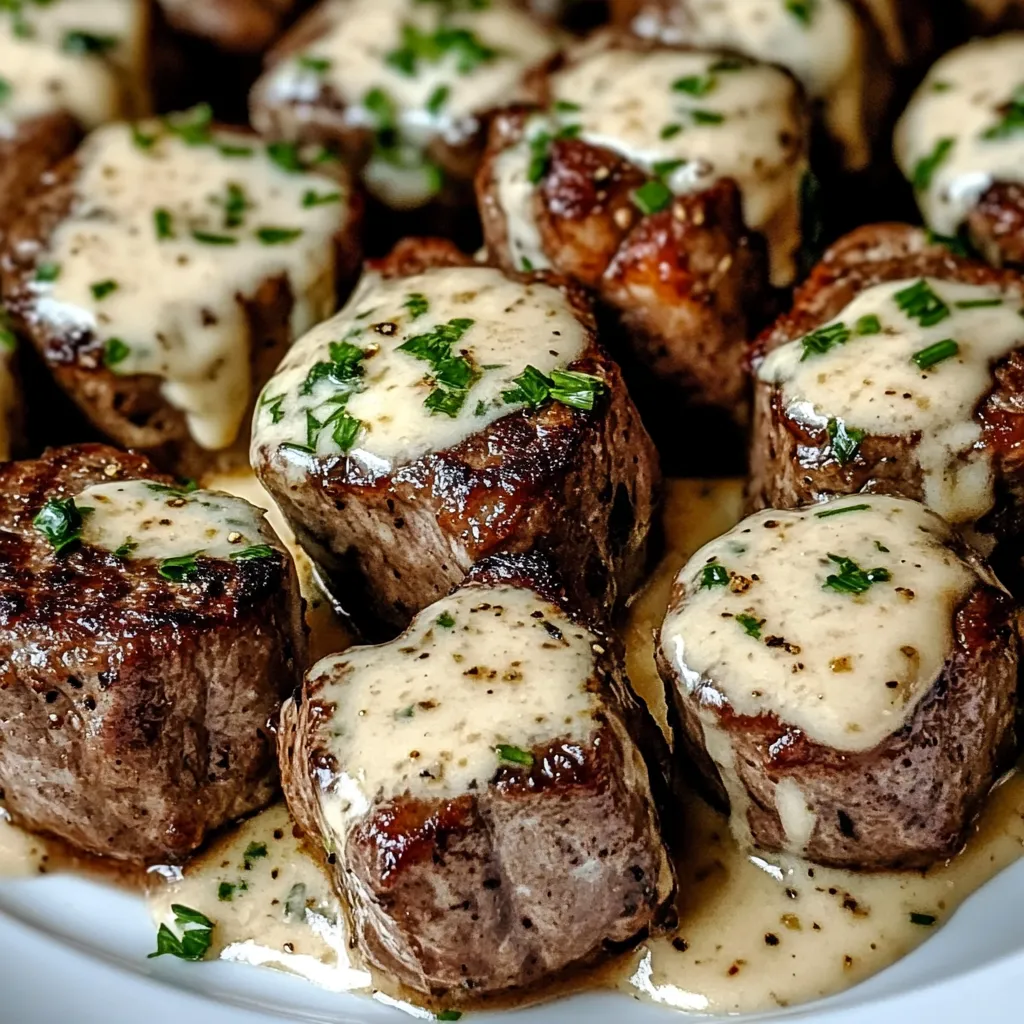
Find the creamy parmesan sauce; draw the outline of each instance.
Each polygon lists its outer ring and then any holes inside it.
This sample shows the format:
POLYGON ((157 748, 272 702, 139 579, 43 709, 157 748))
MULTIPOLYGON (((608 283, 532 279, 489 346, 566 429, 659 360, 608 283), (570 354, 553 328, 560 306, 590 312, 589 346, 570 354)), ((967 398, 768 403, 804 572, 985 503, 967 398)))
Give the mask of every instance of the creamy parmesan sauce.
POLYGON ((834 418, 853 429, 884 436, 920 435, 915 451, 922 472, 925 504, 951 522, 968 524, 989 511, 994 501, 991 459, 987 449, 976 446, 982 430, 973 417, 979 401, 993 386, 991 367, 1024 341, 1024 322, 1019 314, 1020 300, 991 287, 927 279, 928 288, 947 306, 948 313, 928 327, 902 310, 896 296, 917 283, 913 280, 883 283, 862 291, 824 330, 840 323, 850 329, 850 339, 821 353, 805 354, 804 339, 798 339, 771 351, 757 371, 760 380, 781 385, 787 415, 800 424, 821 430, 834 418), (947 340, 955 341, 959 351, 923 370, 911 357, 947 340), (867 333, 857 328, 864 317, 877 317, 879 330, 867 333))
POLYGON ((52 0, 46 3, 24 3, 15 10, 0 10, 0 138, 12 135, 21 122, 64 109, 88 129, 112 119, 143 111, 147 101, 140 93, 148 30, 147 5, 141 0, 52 0), (88 52, 91 45, 100 52, 88 52))
POLYGON ((335 316, 318 326, 294 345, 261 395, 254 419, 252 456, 263 448, 302 467, 311 455, 339 455, 343 449, 336 434, 341 410, 358 423, 348 455, 369 472, 383 474, 426 453, 449 448, 523 405, 503 397, 529 364, 546 374, 577 359, 587 343, 586 332, 563 293, 547 284, 516 282, 492 267, 437 268, 414 276, 388 279, 367 272, 349 303, 335 316), (411 339, 435 333, 439 327, 459 321, 459 333, 450 355, 468 360, 477 375, 454 414, 432 410, 426 403, 436 390, 431 362, 398 348, 411 339), (316 366, 332 360, 331 343, 353 346, 361 352, 357 373, 344 382, 327 373, 317 376, 316 366))
MULTIPOLYGON (((326 94, 345 105, 345 122, 354 127, 381 128, 379 92, 389 100, 402 145, 388 154, 378 150, 366 173, 368 185, 382 200, 401 209, 425 203, 437 189, 436 175, 425 173, 423 151, 433 138, 453 146, 466 142, 480 129, 480 115, 517 99, 524 70, 553 54, 561 39, 506 0, 487 0, 472 4, 425 3, 414 0, 328 0, 318 14, 327 31, 270 71, 260 87, 268 106, 314 104, 326 94), (465 45, 440 46, 436 59, 409 55, 420 46, 408 47, 405 36, 438 40, 451 29, 467 33, 465 45)), ((260 110, 253 112, 259 129, 260 110)))
POLYGON ((807 18, 797 16, 792 8, 778 0, 689 0, 667 15, 655 5, 640 11, 630 27, 641 37, 658 38, 667 43, 732 50, 787 68, 801 81, 811 98, 822 105, 825 126, 843 146, 847 168, 861 170, 870 159, 865 90, 866 44, 861 24, 847 0, 819 0, 806 6, 807 18))
POLYGON ((525 588, 506 586, 468 586, 422 611, 403 635, 385 645, 355 648, 317 663, 308 675, 318 700, 334 705, 334 712, 323 730, 324 747, 336 760, 338 773, 322 778, 322 811, 337 846, 343 846, 352 827, 376 806, 404 794, 427 799, 451 798, 486 786, 500 766, 499 747, 506 745, 527 753, 537 745, 561 738, 586 740, 594 729, 599 697, 587 689, 594 672, 594 635, 569 620, 560 609, 525 588))
POLYGON ((83 514, 82 543, 118 554, 126 559, 162 559, 200 553, 208 557, 230 558, 249 548, 266 543, 263 528, 263 510, 237 497, 205 490, 184 493, 153 481, 131 480, 93 485, 74 496, 76 505, 83 514))
POLYGON ((312 174, 287 172, 272 162, 254 136, 217 131, 205 144, 191 146, 153 121, 137 128, 151 143, 139 146, 129 125, 119 124, 97 129, 81 147, 73 208, 54 233, 39 261, 59 268, 55 280, 36 281, 33 315, 59 333, 90 332, 104 351, 96 354, 118 375, 152 374, 162 378, 162 394, 171 405, 185 414, 193 440, 208 450, 228 447, 237 436, 251 397, 250 327, 242 300, 252 297, 265 280, 286 276, 294 298, 290 321, 296 337, 330 312, 335 300, 333 235, 347 220, 347 196, 335 181, 312 174), (336 197, 329 203, 308 204, 307 194, 336 197), (246 155, 225 155, 223 147, 244 150, 246 155))
MULTIPOLYGON (((682 194, 704 190, 723 178, 733 178, 741 189, 745 221, 753 229, 764 233, 769 243, 773 280, 780 285, 792 280, 800 237, 800 187, 806 168, 806 131, 799 93, 788 75, 767 65, 729 63, 725 53, 664 50, 643 51, 600 46, 584 52, 550 78, 553 110, 549 132, 572 131, 586 142, 617 152, 648 173, 658 175, 673 193, 682 194), (681 81, 699 94, 675 87, 681 81)), ((499 201, 508 213, 514 260, 521 266, 524 255, 535 265, 543 259, 531 208, 532 192, 525 187, 530 159, 530 144, 524 143, 504 154, 498 168, 499 201)), ((528 139, 540 130, 531 124, 528 139)))
POLYGON ((915 184, 918 204, 927 225, 941 235, 954 236, 975 204, 994 182, 1024 182, 1024 132, 1019 128, 999 131, 1013 102, 1018 110, 1024 109, 1024 33, 1009 33, 988 39, 977 39, 939 58, 914 95, 896 128, 893 152, 904 175, 915 184))
POLYGON ((684 594, 664 619, 661 649, 691 696, 710 682, 700 714, 706 730, 716 723, 719 703, 744 716, 775 715, 784 725, 796 727, 814 741, 842 751, 868 751, 901 727, 923 696, 930 691, 952 649, 952 622, 955 610, 980 579, 947 545, 951 531, 940 519, 915 502, 882 496, 856 494, 800 511, 762 510, 696 552, 676 579, 684 594), (840 592, 827 585, 841 570, 834 556, 853 560, 862 570, 886 569, 889 578, 870 583, 862 593, 840 592), (709 565, 720 575, 709 580, 709 565))

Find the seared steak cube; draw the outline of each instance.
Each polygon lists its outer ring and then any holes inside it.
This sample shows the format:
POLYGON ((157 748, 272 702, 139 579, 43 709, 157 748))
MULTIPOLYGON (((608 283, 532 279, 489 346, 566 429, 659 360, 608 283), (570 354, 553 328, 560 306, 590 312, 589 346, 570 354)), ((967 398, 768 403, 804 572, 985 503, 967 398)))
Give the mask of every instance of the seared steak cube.
POLYGON ((764 510, 700 549, 680 572, 660 635, 657 661, 681 724, 682 745, 701 768, 713 792, 730 805, 732 828, 742 842, 762 850, 788 852, 836 867, 876 869, 923 867, 956 854, 996 775, 1012 756, 1019 640, 1013 602, 992 574, 940 518, 917 503, 887 496, 857 495, 793 511, 764 510))
POLYGON ((238 440, 243 450, 254 396, 294 338, 335 307, 339 284, 359 261, 353 210, 345 183, 303 170, 297 149, 266 147, 253 134, 212 127, 208 107, 156 121, 104 126, 89 136, 75 156, 61 166, 11 230, 3 260, 3 290, 16 326, 30 338, 60 383, 99 428, 126 447, 141 449, 191 474, 238 440))
POLYGON ((56 835, 89 852, 125 860, 149 862, 181 859, 199 845, 208 832, 269 802, 278 785, 273 732, 279 701, 297 685, 304 667, 305 639, 298 586, 291 559, 257 509, 243 500, 215 492, 184 490, 142 458, 98 444, 49 450, 39 459, 0 465, 0 777, 5 805, 17 823, 56 835))
POLYGON ((605 944, 629 942, 646 934, 672 890, 672 873, 658 831, 651 786, 658 788, 636 744, 645 715, 623 676, 613 642, 571 613, 543 560, 535 556, 499 556, 478 566, 464 586, 419 613, 406 633, 384 646, 355 648, 321 661, 310 670, 300 698, 283 706, 280 751, 288 803, 310 839, 325 851, 336 886, 348 902, 360 950, 370 963, 418 992, 488 992, 532 984, 569 966, 599 957, 605 944))
POLYGON ((400 210, 418 207, 442 193, 454 200, 467 191, 482 150, 484 126, 491 111, 516 97, 524 71, 554 53, 558 38, 509 0, 492 0, 485 4, 422 3, 417 0, 324 0, 286 36, 271 55, 270 66, 251 93, 251 121, 268 137, 327 143, 340 148, 361 167, 366 188, 386 205, 400 210))
POLYGON ((481 557, 500 551, 544 550, 555 561, 581 607, 600 615, 627 597, 642 574, 658 475, 656 455, 616 367, 597 345, 590 309, 580 290, 545 275, 515 276, 467 260, 445 241, 408 241, 365 275, 350 304, 295 345, 262 393, 254 423, 252 464, 308 551, 318 560, 340 602, 366 626, 378 619, 395 633, 413 614, 448 592, 481 557))

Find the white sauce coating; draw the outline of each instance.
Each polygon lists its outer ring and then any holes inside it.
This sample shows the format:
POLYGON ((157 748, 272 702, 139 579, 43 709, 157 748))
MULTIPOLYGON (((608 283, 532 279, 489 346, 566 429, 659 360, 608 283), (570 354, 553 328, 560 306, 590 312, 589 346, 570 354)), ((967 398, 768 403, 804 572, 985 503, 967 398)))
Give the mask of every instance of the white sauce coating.
POLYGON ((973 416, 978 403, 993 387, 991 366, 1024 341, 1024 321, 1019 314, 1020 299, 990 287, 927 279, 928 287, 948 306, 948 315, 928 327, 899 309, 895 295, 916 284, 914 280, 883 283, 864 290, 824 329, 840 322, 852 331, 849 339, 820 354, 804 355, 804 339, 798 339, 771 351, 758 370, 758 379, 781 385, 786 414, 801 425, 824 429, 832 418, 843 421, 847 428, 885 436, 921 435, 914 451, 922 470, 925 504, 953 523, 973 522, 990 509, 994 501, 991 453, 977 444, 982 429, 973 416), (922 370, 910 357, 946 340, 956 341, 958 353, 922 370), (880 332, 860 335, 856 327, 864 316, 877 316, 880 332))
POLYGON ((537 197, 536 185, 530 179, 531 155, 531 140, 549 128, 548 120, 541 115, 528 119, 522 138, 499 153, 493 161, 493 172, 497 201, 505 216, 508 252, 514 267, 523 271, 550 269, 551 264, 545 252, 534 207, 537 197))
POLYGON ((118 554, 126 559, 163 559, 200 553, 208 557, 229 558, 252 547, 265 544, 263 511, 240 498, 207 490, 197 490, 186 493, 152 481, 130 480, 92 485, 75 496, 75 504, 83 514, 82 543, 118 554))
POLYGON ((975 40, 947 54, 936 62, 914 95, 898 123, 894 139, 894 156, 907 179, 915 182, 918 203, 926 224, 941 235, 954 236, 978 200, 995 181, 1024 182, 1024 131, 1020 127, 1024 106, 1024 33, 1009 33, 992 38, 975 40), (1017 111, 1016 128, 999 129, 1012 109, 1017 111))
POLYGON ((355 648, 321 661, 310 670, 309 681, 319 688, 316 699, 336 706, 332 718, 320 728, 325 747, 336 758, 338 773, 321 781, 323 813, 337 843, 343 845, 351 828, 375 806, 405 794, 426 799, 446 799, 486 787, 501 765, 498 745, 507 745, 527 754, 536 746, 564 737, 584 741, 592 734, 599 697, 586 689, 594 671, 594 636, 529 589, 500 585, 491 587, 469 586, 421 611, 404 634, 385 645, 355 648))
MULTIPOLYGON (((550 77, 553 106, 551 131, 571 130, 586 142, 616 151, 648 173, 657 175, 676 195, 700 191, 727 177, 735 180, 741 190, 745 220, 750 228, 764 233, 769 243, 773 281, 780 285, 792 280, 800 237, 800 190, 806 167, 806 131, 798 89, 785 73, 766 65, 731 63, 724 53, 656 50, 650 52, 597 46, 550 77), (683 81, 699 94, 675 86, 683 81)), ((504 156, 507 162, 498 168, 499 200, 508 213, 510 242, 517 265, 525 257, 536 266, 539 259, 538 239, 529 204, 532 198, 524 188, 530 146, 524 143, 504 156)), ((531 124, 528 138, 539 129, 531 124)))
POLYGON ((587 342, 586 332, 563 293, 547 284, 516 282, 492 267, 473 266, 434 269, 412 276, 389 279, 367 272, 346 308, 297 341, 263 391, 254 418, 252 451, 277 448, 280 456, 305 464, 307 454, 293 446, 309 446, 320 456, 342 452, 329 418, 341 409, 360 423, 349 456, 372 472, 385 473, 428 452, 447 449, 523 405, 502 396, 529 364, 546 374, 578 359, 587 342), (451 349, 451 355, 467 359, 480 376, 471 384, 456 415, 431 410, 425 403, 435 389, 430 362, 398 348, 411 338, 427 335, 454 321, 470 322, 451 349), (309 384, 315 365, 331 359, 331 342, 348 344, 362 350, 361 374, 344 385, 327 375, 309 384), (348 393, 347 405, 337 404, 348 393))
MULTIPOLYGON (((378 90, 389 100, 400 139, 398 147, 379 148, 366 173, 367 185, 384 201, 400 209, 420 205, 438 190, 438 177, 421 152, 436 138, 451 146, 466 142, 480 129, 480 115, 517 99, 524 70, 554 54, 561 39, 506 0, 484 0, 470 4, 425 3, 414 0, 327 0, 317 15, 328 28, 320 37, 269 71, 260 88, 264 100, 270 107, 316 103, 325 89, 346 107, 344 117, 348 126, 375 129, 381 127, 380 101, 367 100, 378 90), (437 59, 409 59, 411 53, 429 49, 440 38, 437 59), (450 30, 463 32, 464 45, 442 45, 450 30), (408 48, 402 35, 411 33, 425 44, 408 48)), ((253 111, 260 128, 260 110, 253 111)))
POLYGON ((250 326, 242 300, 254 296, 263 281, 286 276, 294 298, 290 324, 296 337, 328 314, 335 300, 333 237, 348 217, 347 193, 335 181, 309 173, 289 173, 271 161, 254 136, 217 131, 207 144, 193 145, 147 121, 137 131, 154 141, 147 147, 136 144, 131 126, 119 124, 98 129, 81 146, 73 207, 55 231, 40 261, 60 268, 55 281, 36 281, 34 315, 56 332, 89 331, 105 349, 104 361, 118 375, 153 374, 163 379, 161 392, 169 404, 184 413, 193 439, 208 450, 228 447, 238 434, 251 396, 250 326), (248 155, 225 156, 223 145, 247 151, 248 155), (306 195, 337 198, 307 206, 306 195))
POLYGON ((755 58, 787 68, 802 82, 812 100, 822 103, 825 127, 843 146, 846 166, 853 171, 865 168, 871 155, 866 122, 865 72, 866 50, 863 27, 847 0, 820 0, 798 7, 807 17, 799 16, 781 0, 688 0, 668 16, 654 7, 640 11, 631 27, 641 37, 658 38, 667 43, 735 50, 755 58))
POLYGON ((21 122, 61 110, 71 113, 86 129, 131 113, 141 113, 146 100, 138 94, 147 43, 148 11, 142 0, 50 0, 46 3, 23 3, 16 11, 0 10, 0 139, 13 134, 21 122))
MULTIPOLYGON (((765 510, 747 518, 732 530, 698 550, 676 578, 685 591, 666 616, 661 635, 662 650, 690 695, 710 681, 700 713, 711 754, 721 761, 709 734, 718 732, 716 705, 727 705, 744 717, 769 713, 818 742, 840 751, 869 751, 900 728, 937 679, 953 646, 952 624, 955 610, 979 581, 977 573, 946 546, 952 532, 944 522, 916 502, 874 495, 853 495, 798 511, 765 510), (878 578, 859 593, 833 589, 826 581, 844 571, 832 555, 851 560, 862 570, 887 569, 889 579, 878 578), (708 566, 715 564, 729 582, 705 584, 708 566)), ((722 768, 724 777, 732 774, 730 754, 722 768)))

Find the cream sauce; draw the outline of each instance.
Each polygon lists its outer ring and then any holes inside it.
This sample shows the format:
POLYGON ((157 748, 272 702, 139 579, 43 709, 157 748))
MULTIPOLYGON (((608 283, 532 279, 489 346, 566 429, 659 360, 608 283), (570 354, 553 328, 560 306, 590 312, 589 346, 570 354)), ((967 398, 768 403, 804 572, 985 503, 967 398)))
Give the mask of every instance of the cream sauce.
POLYGON ((548 269, 552 266, 545 252, 534 206, 537 200, 536 185, 530 179, 530 169, 532 160, 531 141, 550 128, 547 118, 541 116, 529 118, 521 139, 503 150, 495 158, 493 164, 493 178, 498 206, 505 215, 508 253, 514 267, 524 272, 548 269))
POLYGON ((57 332, 89 331, 103 347, 102 360, 118 375, 151 374, 161 377, 163 398, 185 414, 194 441, 208 449, 227 448, 239 432, 251 395, 250 327, 244 302, 267 280, 285 277, 295 298, 290 321, 296 337, 330 312, 335 300, 333 236, 349 218, 347 196, 335 181, 307 173, 289 173, 274 163, 253 136, 217 131, 205 145, 190 145, 153 121, 137 129, 153 141, 148 147, 135 143, 131 127, 121 124, 98 129, 82 145, 74 206, 55 231, 41 260, 60 268, 55 280, 37 281, 34 315, 57 332), (338 196, 330 205, 306 203, 309 194, 338 196), (221 151, 225 145, 246 150, 247 156, 227 156, 221 151))
POLYGON ((1024 33, 1009 33, 992 38, 975 40, 943 56, 934 65, 908 105, 894 133, 894 155, 905 176, 915 184, 918 204, 927 225, 941 235, 954 236, 984 192, 995 182, 1024 182, 1024 133, 1019 124, 1024 106, 1024 33), (1016 129, 1007 120, 1008 110, 1017 110, 1016 129))
POLYGON ((563 293, 547 284, 516 282, 491 267, 472 266, 429 270, 413 276, 389 279, 368 272, 345 309, 297 341, 263 391, 254 417, 252 458, 262 449, 301 468, 312 455, 339 455, 343 450, 336 428, 341 410, 353 419, 348 456, 372 473, 385 473, 430 451, 443 451, 523 405, 503 397, 529 364, 547 375, 578 358, 588 341, 585 330, 563 293), (440 325, 450 325, 459 320, 450 355, 468 360, 475 374, 455 415, 428 407, 435 387, 431 362, 398 348, 413 338, 434 334, 440 325), (332 343, 353 346, 361 352, 357 372, 344 381, 315 369, 331 361, 332 343))
POLYGON ((949 311, 929 327, 902 311, 895 296, 916 284, 913 280, 883 283, 862 291, 821 331, 840 323, 850 330, 848 341, 805 356, 804 339, 798 339, 771 351, 757 371, 760 380, 781 385, 787 415, 800 424, 822 430, 832 417, 851 428, 882 436, 921 436, 914 450, 922 471, 925 504, 953 523, 971 523, 990 509, 994 501, 991 457, 986 448, 977 445, 982 431, 973 414, 980 400, 993 386, 991 366, 1024 341, 1024 322, 1019 314, 1020 299, 990 287, 927 279, 928 286, 949 311), (923 370, 911 357, 947 339, 957 342, 958 352, 923 370), (877 317, 880 329, 872 334, 857 331, 863 317, 877 317))
POLYGON ((550 87, 556 110, 572 105, 557 115, 562 125, 577 126, 580 139, 616 151, 650 174, 657 174, 674 194, 702 191, 723 178, 733 178, 741 189, 745 221, 752 229, 763 232, 768 240, 774 283, 782 285, 792 281, 800 238, 800 190, 807 167, 806 128, 799 91, 787 74, 769 65, 745 64, 721 70, 724 53, 598 47, 590 50, 551 76, 550 87))
MULTIPOLYGON (((436 176, 424 172, 424 151, 434 139, 455 146, 466 142, 480 130, 482 115, 521 96, 520 81, 526 69, 555 53, 561 39, 506 0, 486 0, 478 4, 421 3, 414 0, 327 0, 318 13, 327 30, 307 46, 270 70, 260 86, 262 98, 269 108, 317 103, 326 92, 345 105, 345 120, 350 127, 380 128, 380 103, 367 99, 382 92, 391 106, 400 141, 386 153, 378 151, 367 172, 369 186, 384 201, 401 209, 425 203, 437 189, 436 176), (444 45, 449 30, 463 33, 464 45, 444 45), (435 58, 424 54, 440 39, 435 58), (405 37, 411 33, 419 43, 410 47, 405 37)), ((261 110, 255 109, 256 125, 260 127, 261 110)))
POLYGON ((254 546, 265 544, 262 510, 239 498, 206 490, 184 493, 152 481, 132 480, 92 485, 75 496, 76 505, 83 514, 82 543, 118 554, 126 560, 171 558, 191 554, 201 554, 213 558, 231 558, 254 546))
POLYGON ((528 756, 533 747, 564 737, 586 740, 593 731, 600 697, 587 689, 594 672, 596 637, 528 589, 502 585, 465 587, 421 612, 403 635, 383 646, 354 648, 316 664, 308 675, 319 700, 335 708, 330 718, 320 726, 321 742, 337 763, 337 773, 323 773, 321 807, 335 847, 343 847, 352 828, 376 806, 404 794, 425 799, 448 799, 486 786, 502 763, 501 749, 506 746, 519 756, 528 756))
POLYGON ((145 111, 146 99, 140 93, 148 39, 147 5, 141 0, 52 0, 46 3, 25 3, 12 10, 0 10, 0 97, 0 138, 12 135, 20 123, 64 109, 88 129, 109 120, 145 111), (89 46, 98 47, 99 52, 89 52, 89 46))
POLYGON ((953 645, 952 626, 955 609, 980 581, 976 572, 949 549, 950 527, 916 502, 882 496, 854 495, 799 511, 763 510, 743 520, 737 527, 699 549, 676 578, 683 591, 668 612, 662 630, 662 651, 689 696, 701 692, 701 717, 715 724, 721 704, 746 717, 769 713, 818 742, 841 751, 868 751, 899 729, 939 676, 953 645), (868 584, 861 594, 835 590, 826 583, 842 570, 832 555, 854 561, 864 572, 883 567, 890 576, 868 584))
POLYGON ((733 50, 789 69, 804 86, 812 99, 821 102, 826 129, 843 145, 846 166, 852 170, 864 169, 870 158, 866 102, 866 43, 863 29, 848 0, 817 0, 798 9, 808 11, 806 18, 797 16, 793 8, 778 0, 688 0, 666 13, 655 4, 642 9, 630 26, 638 35, 673 44, 733 50))

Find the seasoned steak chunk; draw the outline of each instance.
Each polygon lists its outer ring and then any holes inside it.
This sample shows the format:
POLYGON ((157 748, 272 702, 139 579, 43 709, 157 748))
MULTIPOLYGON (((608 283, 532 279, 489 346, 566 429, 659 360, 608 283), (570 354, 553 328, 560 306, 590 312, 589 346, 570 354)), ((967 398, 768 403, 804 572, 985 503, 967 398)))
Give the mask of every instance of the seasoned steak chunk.
POLYGON ((985 545, 1016 535, 1021 512, 1019 455, 1019 348, 1024 342, 1024 320, 1019 316, 1024 290, 1018 277, 954 255, 946 247, 928 242, 924 233, 898 224, 861 228, 836 244, 797 293, 792 313, 778 321, 756 353, 755 422, 751 460, 751 496, 754 506, 790 507, 839 493, 866 491, 896 494, 920 500, 953 523, 974 526, 989 537, 985 545))
POLYGON ((455 996, 526 986, 601 954, 606 945, 631 942, 647 933, 672 891, 672 872, 660 838, 652 791, 657 785, 637 745, 644 713, 623 675, 614 642, 573 614, 543 559, 534 556, 498 556, 478 565, 461 588, 420 612, 403 635, 383 646, 352 649, 315 664, 298 699, 283 706, 280 748, 288 804, 308 835, 331 853, 330 872, 349 907, 359 948, 372 965, 418 991, 455 996))
POLYGON ((235 53, 258 53, 266 49, 282 31, 291 15, 302 5, 303 0, 204 0, 198 3, 193 0, 158 0, 167 21, 176 30, 208 40, 219 49, 235 53))
POLYGON ((558 37, 507 0, 478 4, 421 3, 416 0, 324 0, 283 39, 270 58, 268 68, 251 95, 251 121, 266 136, 302 142, 315 141, 339 147, 361 168, 368 190, 388 206, 403 210, 418 207, 442 193, 449 199, 463 198, 479 160, 485 124, 492 110, 515 98, 524 72, 556 51, 558 37))
POLYGON ((308 551, 318 561, 340 602, 368 628, 377 620, 393 632, 463 579, 473 563, 494 552, 542 549, 555 561, 581 608, 600 615, 625 600, 642 575, 658 480, 657 458, 617 368, 598 346, 590 310, 580 290, 546 274, 508 276, 495 268, 471 262, 445 241, 410 240, 368 270, 349 305, 297 343, 263 391, 254 423, 252 464, 308 551))
POLYGON ((273 732, 279 700, 297 685, 304 666, 305 640, 297 581, 289 556, 257 509, 240 499, 209 491, 186 492, 142 458, 96 444, 49 450, 39 459, 0 465, 0 780, 5 806, 19 825, 54 834, 91 853, 132 861, 182 860, 212 830, 269 802, 277 787, 273 732))
POLYGON ((1020 90, 1024 51, 1024 32, 971 41, 937 60, 908 105, 897 128, 893 147, 900 167, 913 186, 926 225, 944 237, 962 234, 994 265, 1024 267, 1024 247, 1021 230, 1024 219, 1024 136, 1018 128, 1024 109, 1020 90))
POLYGON ((993 781, 1012 755, 1018 662, 1018 636, 1013 602, 995 578, 939 518, 913 501, 874 495, 857 495, 794 511, 762 510, 698 551, 679 574, 657 647, 659 667, 682 724, 683 744, 717 796, 729 803, 733 829, 741 840, 760 849, 793 853, 827 865, 859 869, 920 868, 956 854, 993 781))
POLYGON ((101 430, 125 446, 149 452, 161 462, 191 473, 237 442, 244 452, 254 396, 293 340, 334 308, 339 292, 358 263, 357 213, 345 182, 303 170, 298 150, 265 147, 254 135, 212 127, 208 107, 161 120, 106 126, 91 134, 74 157, 59 168, 12 229, 3 259, 3 289, 15 326, 30 338, 62 386, 101 430))
POLYGON ((591 288, 620 318, 631 346, 646 365, 690 394, 697 403, 722 406, 742 420, 748 409, 742 350, 761 324, 768 288, 761 235, 768 239, 773 275, 780 284, 791 280, 800 239, 800 187, 806 167, 806 115, 798 85, 784 72, 715 51, 691 51, 647 44, 623 35, 606 34, 581 47, 539 84, 542 109, 513 108, 496 119, 476 185, 488 251, 507 270, 554 268, 591 288))

